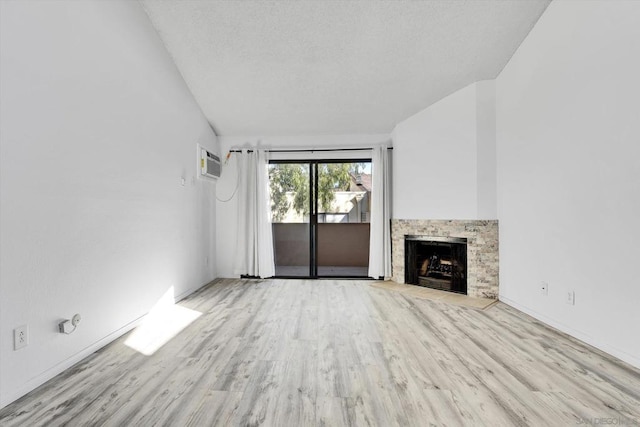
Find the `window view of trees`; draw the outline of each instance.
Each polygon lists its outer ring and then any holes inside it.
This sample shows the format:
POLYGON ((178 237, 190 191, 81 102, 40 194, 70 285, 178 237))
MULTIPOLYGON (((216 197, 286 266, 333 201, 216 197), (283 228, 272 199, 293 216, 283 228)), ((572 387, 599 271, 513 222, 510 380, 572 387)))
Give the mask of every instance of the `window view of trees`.
MULTIPOLYGON (((309 177, 310 171, 309 164, 285 163, 269 165, 269 174, 272 218, 273 222, 283 222, 287 218, 291 218, 296 213, 298 217, 305 218, 309 213, 309 177)), ((357 177, 363 175, 369 163, 322 163, 318 165, 318 208, 320 213, 333 212, 345 208, 335 205, 337 192, 353 192, 355 198, 355 193, 367 193, 369 189, 358 187, 362 184, 356 184, 357 177)), ((360 201, 363 195, 358 195, 360 201)))
POLYGON ((304 215, 308 214, 309 206, 309 164, 271 164, 269 167, 269 179, 271 200, 272 222, 282 222, 291 208, 304 215))

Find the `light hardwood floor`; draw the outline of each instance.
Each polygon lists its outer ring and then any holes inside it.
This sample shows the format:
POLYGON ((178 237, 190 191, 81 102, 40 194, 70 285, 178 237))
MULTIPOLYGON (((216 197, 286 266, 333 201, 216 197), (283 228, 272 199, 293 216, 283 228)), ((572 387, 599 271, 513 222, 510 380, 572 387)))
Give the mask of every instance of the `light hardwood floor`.
POLYGON ((551 426, 590 424, 640 425, 640 371, 545 326, 501 302, 485 310, 450 305, 370 286, 371 281, 305 280, 222 280, 205 287, 179 304, 203 314, 152 356, 145 356, 124 345, 125 335, 0 412, 0 426, 106 425, 110 426, 257 425, 288 426, 396 425, 551 426))

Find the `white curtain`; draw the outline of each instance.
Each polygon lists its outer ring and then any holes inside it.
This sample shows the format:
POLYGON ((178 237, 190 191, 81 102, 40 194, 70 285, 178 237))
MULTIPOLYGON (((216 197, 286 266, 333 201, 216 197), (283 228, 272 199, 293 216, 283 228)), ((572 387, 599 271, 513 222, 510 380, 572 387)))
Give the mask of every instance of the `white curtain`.
POLYGON ((391 278, 391 260, 390 205, 390 163, 387 145, 374 147, 372 153, 372 180, 371 203, 370 234, 369 268, 368 275, 376 279, 380 277, 391 278))
POLYGON ((268 156, 265 151, 256 149, 251 152, 245 151, 239 153, 241 178, 239 191, 238 214, 238 238, 237 242, 234 273, 242 275, 258 276, 264 278, 275 276, 275 270, 269 195, 268 164, 268 156))

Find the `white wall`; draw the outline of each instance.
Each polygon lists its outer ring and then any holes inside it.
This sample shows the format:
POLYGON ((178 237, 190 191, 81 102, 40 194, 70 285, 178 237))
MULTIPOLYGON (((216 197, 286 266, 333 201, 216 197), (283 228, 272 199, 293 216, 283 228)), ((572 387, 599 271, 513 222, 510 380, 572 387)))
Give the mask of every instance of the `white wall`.
POLYGON ((215 137, 138 2, 126 1, 1 2, 0 114, 1 187, 0 364, 0 405, 5 405, 130 328, 172 286, 176 296, 188 294, 215 277, 215 222, 214 184, 196 178, 196 142, 216 149, 215 137), (84 320, 72 335, 56 333, 57 321, 80 312, 84 320), (31 338, 27 348, 13 351, 12 329, 27 323, 31 338))
POLYGON ((472 84, 450 95, 397 125, 393 133, 393 217, 399 219, 495 219, 495 109, 494 102, 495 92, 493 80, 472 84))
MULTIPOLYGON (((221 152, 223 156, 231 149, 235 149, 259 146, 263 148, 294 149, 320 149, 354 147, 371 147, 382 144, 390 144, 390 136, 386 134, 360 135, 325 135, 288 137, 290 136, 254 137, 220 137, 221 152)), ((217 228, 217 255, 218 277, 237 277, 234 273, 234 259, 237 241, 237 222, 238 216, 237 197, 234 196, 229 202, 217 202, 216 214, 217 228)), ((371 151, 343 151, 345 152, 285 153, 274 153, 270 156, 275 159, 333 159, 356 158, 371 158, 371 151)), ((217 195, 219 199, 226 200, 232 195, 237 185, 238 179, 237 158, 233 156, 223 168, 222 175, 217 184, 217 195)))
POLYGON ((477 149, 477 219, 497 219, 497 184, 496 180, 497 170, 496 143, 496 91, 495 80, 484 80, 476 83, 476 127, 477 149))
POLYGON ((637 271, 640 235, 640 27, 640 2, 608 1, 573 2, 553 1, 497 80, 498 215, 500 222, 500 299, 640 368, 640 339, 636 328, 640 325, 640 289, 637 271), (567 291, 575 291, 575 305, 565 304, 567 291), (540 281, 549 281, 548 296, 542 296, 540 281))

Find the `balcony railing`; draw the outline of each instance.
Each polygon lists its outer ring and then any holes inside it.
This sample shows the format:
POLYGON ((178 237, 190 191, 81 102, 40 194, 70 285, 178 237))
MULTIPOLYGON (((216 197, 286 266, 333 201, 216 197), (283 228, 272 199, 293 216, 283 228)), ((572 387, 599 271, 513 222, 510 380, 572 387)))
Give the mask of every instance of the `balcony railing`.
MULTIPOLYGON (((318 249, 317 260, 319 276, 366 276, 368 267, 370 225, 366 223, 318 223, 318 249)), ((308 269, 310 260, 309 251, 309 223, 273 223, 273 234, 276 269, 276 275, 308 275, 308 269), (286 274, 290 272, 297 271, 303 273, 295 274, 286 274)))

